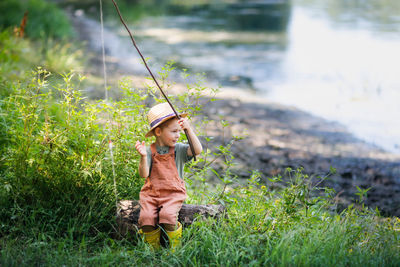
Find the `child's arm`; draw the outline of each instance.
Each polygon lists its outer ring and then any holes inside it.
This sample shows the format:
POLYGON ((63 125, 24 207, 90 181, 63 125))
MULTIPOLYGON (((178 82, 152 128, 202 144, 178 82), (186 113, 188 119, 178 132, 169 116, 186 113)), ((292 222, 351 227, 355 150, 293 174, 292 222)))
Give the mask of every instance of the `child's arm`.
POLYGON ((146 178, 149 176, 149 168, 147 160, 147 153, 144 140, 141 144, 139 141, 137 141, 135 147, 138 152, 139 152, 140 156, 141 156, 138 170, 141 177, 146 178))
POLYGON ((189 137, 193 145, 194 153, 191 151, 190 147, 189 147, 187 152, 188 156, 199 155, 202 151, 202 146, 197 136, 190 125, 189 121, 185 118, 181 118, 178 122, 182 129, 185 130, 186 128, 188 135, 188 139, 189 137))

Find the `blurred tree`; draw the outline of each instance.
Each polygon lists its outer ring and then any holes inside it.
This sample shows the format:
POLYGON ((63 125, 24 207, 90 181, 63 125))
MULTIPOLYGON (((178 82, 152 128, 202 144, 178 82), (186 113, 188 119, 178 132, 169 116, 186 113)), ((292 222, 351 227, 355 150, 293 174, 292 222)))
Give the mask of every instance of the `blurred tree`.
POLYGON ((60 38, 73 36, 73 31, 66 15, 55 3, 47 2, 44 0, 2 0, 0 3, 0 9, 3 13, 0 17, 0 29, 2 29, 19 26, 24 16, 25 12, 29 12, 27 23, 25 28, 25 32, 28 37, 35 38, 60 38))

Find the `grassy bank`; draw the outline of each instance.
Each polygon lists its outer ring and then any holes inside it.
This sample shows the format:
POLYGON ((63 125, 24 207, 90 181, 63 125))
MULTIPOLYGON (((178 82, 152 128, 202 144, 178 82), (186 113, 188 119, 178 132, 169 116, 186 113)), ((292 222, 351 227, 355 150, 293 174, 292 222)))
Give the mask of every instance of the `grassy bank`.
MULTIPOLYGON (((400 262, 400 220, 396 218, 385 218, 363 206, 362 200, 366 192, 360 191, 358 204, 338 213, 335 206, 334 193, 330 188, 318 188, 318 183, 327 177, 309 177, 300 170, 287 170, 285 177, 270 177, 271 187, 260 183, 256 170, 248 181, 238 181, 231 169, 236 162, 230 151, 231 139, 227 146, 211 147, 188 170, 188 203, 220 203, 227 207, 227 216, 219 221, 211 220, 199 221, 184 229, 182 246, 172 255, 167 249, 153 253, 140 239, 115 239, 115 199, 137 199, 143 181, 137 174, 138 156, 131 145, 138 139, 142 139, 147 130, 145 114, 150 96, 160 102, 156 88, 134 89, 128 80, 120 81, 121 101, 87 101, 83 91, 84 77, 69 70, 82 68, 84 63, 79 60, 80 50, 71 48, 68 43, 46 42, 46 47, 39 41, 14 37, 9 29, 0 33, 1 58, 0 141, 0 266, 111 266, 244 266, 397 266, 400 262), (217 158, 222 161, 224 172, 216 172, 212 163, 217 158), (112 143, 116 176, 112 170, 112 161, 109 151, 109 139, 112 143), (273 184, 282 180, 287 186, 279 190, 273 190, 273 184), (210 175, 216 178, 216 183, 208 184, 210 175), (114 177, 117 185, 114 189, 114 177)), ((204 106, 193 107, 204 87, 201 83, 187 84, 187 92, 171 98, 173 102, 192 116, 199 114, 204 106)), ((160 74, 166 82, 173 65, 167 65, 160 74)), ((207 121, 203 120, 197 126, 199 133, 207 121)), ((221 128, 227 127, 226 122, 222 121, 221 128)), ((209 140, 205 137, 205 148, 209 140)))

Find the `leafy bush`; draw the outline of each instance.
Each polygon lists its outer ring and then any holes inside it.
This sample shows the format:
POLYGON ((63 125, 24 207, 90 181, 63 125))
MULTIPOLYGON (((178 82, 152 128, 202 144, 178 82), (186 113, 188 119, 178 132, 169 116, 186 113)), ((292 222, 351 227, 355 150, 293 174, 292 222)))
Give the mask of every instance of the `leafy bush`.
MULTIPOLYGON (((6 208, 0 212, 0 217, 3 223, 2 234, 33 236, 39 224, 41 233, 50 233, 55 236, 62 236, 69 231, 75 235, 92 235, 99 231, 109 232, 113 230, 115 205, 115 198, 137 198, 142 182, 137 173, 138 156, 133 145, 137 139, 143 139, 148 128, 146 115, 148 107, 144 104, 150 94, 155 101, 161 101, 156 90, 150 87, 142 90, 130 88, 129 80, 120 81, 122 100, 117 102, 110 100, 86 101, 78 88, 84 78, 71 73, 62 75, 62 83, 52 86, 48 83, 51 73, 39 67, 26 82, 13 83, 12 93, 0 102, 0 127, 1 133, 0 138, 2 158, 0 162, 1 188, 1 201, 6 208), (114 179, 116 179, 117 188, 114 188, 114 179), (113 154, 112 158, 109 149, 113 154)), ((171 100, 186 103, 199 96, 197 86, 188 87, 187 92, 171 100)), ((173 68, 170 63, 162 71, 169 72, 173 68)), ((187 112, 191 115, 198 111, 194 109, 187 112)))
POLYGON ((68 74, 63 77, 65 84, 56 88, 54 92, 48 88, 47 79, 50 73, 39 68, 32 76, 31 82, 24 84, 15 84, 15 92, 2 101, 2 122, 1 129, 3 133, 3 157, 1 162, 3 197, 2 202, 6 204, 1 216, 3 222, 7 222, 2 231, 10 235, 19 234, 26 229, 30 229, 25 235, 32 235, 40 228, 41 233, 50 231, 56 236, 62 236, 69 231, 81 233, 87 233, 93 231, 88 229, 104 229, 109 219, 107 211, 113 202, 108 191, 113 191, 108 186, 108 168, 103 166, 106 148, 105 136, 101 127, 96 120, 100 109, 90 104, 81 102, 82 98, 79 91, 74 89, 72 82, 73 75, 68 74), (56 100, 54 94, 58 94, 62 97, 56 100), (21 227, 22 225, 29 226, 28 228, 21 227))

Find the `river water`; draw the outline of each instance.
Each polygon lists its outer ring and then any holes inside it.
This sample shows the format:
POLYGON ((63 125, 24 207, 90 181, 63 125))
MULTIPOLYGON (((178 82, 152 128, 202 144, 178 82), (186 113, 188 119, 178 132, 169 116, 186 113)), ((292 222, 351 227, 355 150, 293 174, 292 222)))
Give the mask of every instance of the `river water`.
MULTIPOLYGON (((237 88, 264 99, 294 106, 326 119, 343 123, 355 136, 400 155, 400 1, 396 0, 377 1, 373 0, 297 0, 289 1, 232 1, 228 4, 182 5, 165 4, 155 16, 146 15, 129 24, 143 53, 153 61, 162 63, 168 60, 173 60, 193 72, 205 72, 208 79, 225 87, 237 88)), ((126 62, 132 61, 132 68, 143 68, 133 48, 130 56, 126 50, 122 56, 126 62)), ((126 46, 131 46, 123 28, 118 33, 125 38, 126 46)), ((214 1, 199 1, 209 3, 214 1)))

